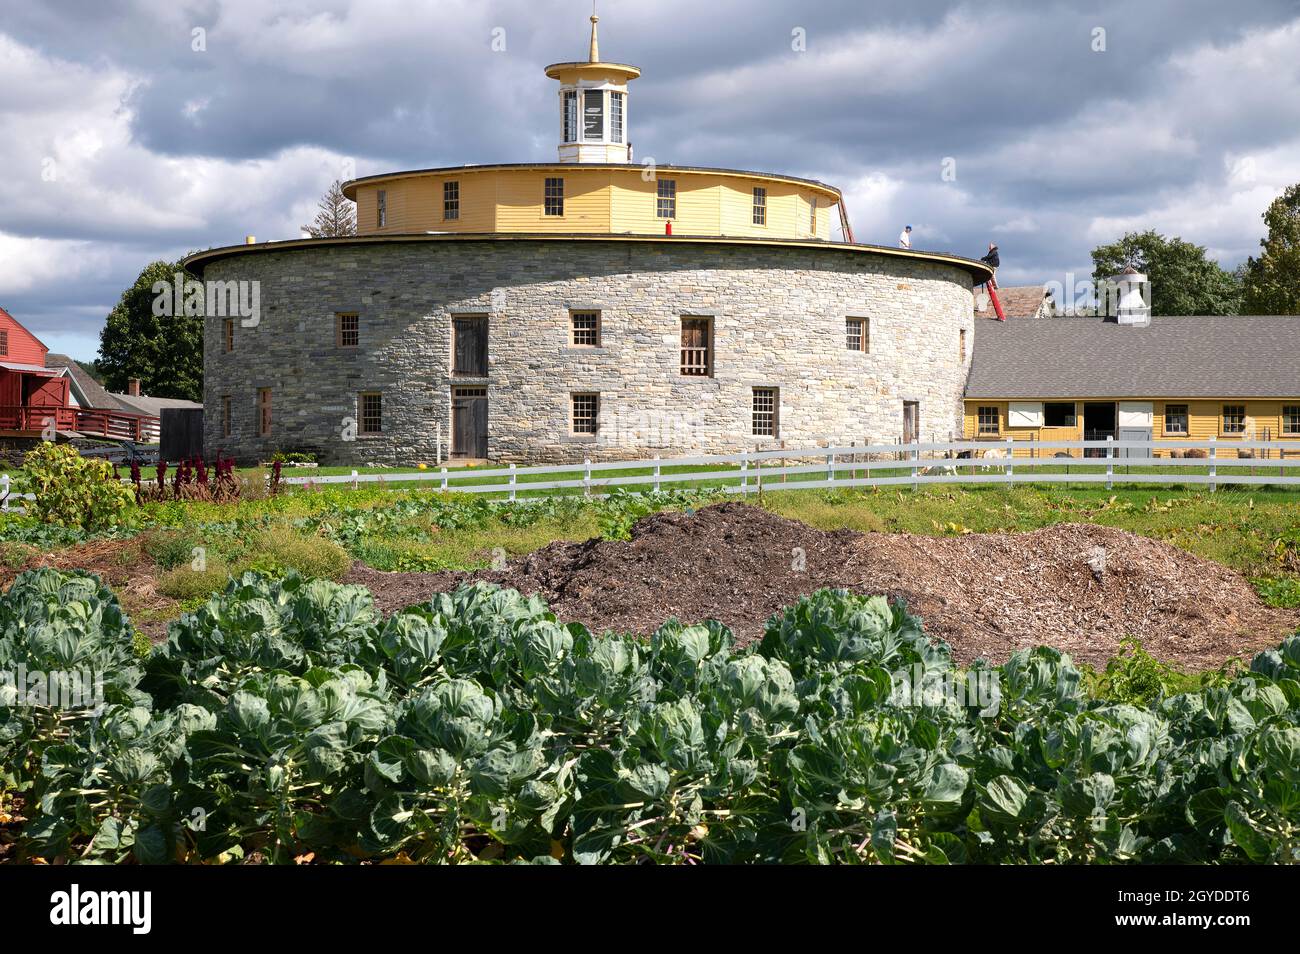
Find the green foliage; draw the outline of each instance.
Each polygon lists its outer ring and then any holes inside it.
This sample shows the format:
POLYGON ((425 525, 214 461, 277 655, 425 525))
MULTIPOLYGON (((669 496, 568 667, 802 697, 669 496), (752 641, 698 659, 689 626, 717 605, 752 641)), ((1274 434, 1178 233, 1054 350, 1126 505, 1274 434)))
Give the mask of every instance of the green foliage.
POLYGON ((1108 662, 1103 672, 1085 670, 1088 692, 1091 697, 1107 702, 1144 706, 1154 704, 1167 697, 1216 685, 1226 685, 1230 680, 1234 661, 1217 671, 1205 673, 1186 673, 1159 660, 1148 653, 1137 639, 1131 637, 1122 641, 1120 652, 1108 662))
POLYGON ((245 564, 250 568, 273 574, 294 570, 306 576, 336 579, 345 574, 352 564, 347 552, 338 544, 321 536, 307 535, 282 526, 260 532, 254 537, 249 551, 253 559, 245 564))
POLYGON ((163 530, 144 534, 141 538, 141 548, 162 570, 170 570, 192 562, 194 547, 199 544, 197 536, 188 532, 173 530, 163 530))
POLYGON ((1249 257, 1244 270, 1244 307, 1247 314, 1300 315, 1300 183, 1290 187, 1271 203, 1263 215, 1269 233, 1260 243, 1262 250, 1259 258, 1249 257))
POLYGON ((32 509, 37 520, 70 528, 93 531, 121 526, 135 506, 132 490, 115 478, 112 465, 109 461, 83 458, 73 446, 43 442, 26 455, 24 464, 35 498, 32 509))
POLYGON ((214 593, 224 588, 230 575, 230 568, 224 561, 214 558, 209 558, 204 561, 203 569, 194 569, 190 563, 184 563, 159 575, 156 581, 156 588, 159 593, 170 598, 183 602, 196 599, 205 599, 214 593))
POLYGON ((1300 578, 1291 577, 1255 579, 1253 582, 1261 598, 1267 605, 1282 608, 1300 608, 1300 578))
MULTIPOLYGON (((737 649, 725 627, 668 621, 647 642, 560 623, 540 600, 480 583, 382 619, 365 589, 291 575, 281 580, 248 573, 171 627, 167 642, 149 655, 143 679, 131 656, 129 627, 93 577, 26 573, 0 601, 0 659, 91 658, 118 673, 102 716, 48 727, 12 707, 0 710, 7 755, 30 812, 18 849, 53 860, 226 861, 260 850, 272 862, 290 863, 310 851, 320 863, 391 859, 436 863, 481 861, 922 863, 1281 862, 1300 856, 1300 635, 1215 683, 1142 703, 1090 697, 1069 657, 1045 648, 1018 652, 1004 666, 956 670, 946 646, 926 638, 919 620, 884 599, 823 590, 773 618, 760 645, 737 649), (904 674, 922 684, 993 685, 993 699, 904 693, 904 674)), ((1126 681, 1132 693, 1149 693, 1155 683, 1137 673, 1126 681)), ((1130 670, 1150 670, 1134 648, 1130 670)))
POLYGON ((1139 233, 1127 233, 1117 242, 1096 247, 1092 252, 1094 283, 1100 284, 1130 265, 1147 274, 1151 282, 1153 315, 1234 315, 1240 311, 1241 287, 1235 276, 1207 258, 1205 248, 1175 237, 1169 238, 1152 230, 1139 233))
POLYGON ((203 307, 182 309, 189 314, 155 314, 155 303, 160 293, 170 297, 178 272, 184 281, 198 281, 177 263, 157 261, 145 266, 132 287, 126 290, 107 317, 101 336, 97 366, 102 373, 105 386, 111 391, 126 392, 130 378, 139 378, 144 392, 156 397, 202 400, 203 360, 203 307), (155 292, 155 285, 162 289, 165 282, 166 290, 155 292))

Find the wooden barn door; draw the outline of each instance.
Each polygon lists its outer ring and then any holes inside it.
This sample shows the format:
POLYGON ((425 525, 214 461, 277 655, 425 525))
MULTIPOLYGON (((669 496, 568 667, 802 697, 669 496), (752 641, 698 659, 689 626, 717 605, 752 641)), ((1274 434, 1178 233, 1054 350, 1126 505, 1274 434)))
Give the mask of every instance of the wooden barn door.
POLYGON ((475 316, 453 318, 453 355, 452 374, 470 377, 488 377, 488 321, 486 317, 475 316))
POLYGON ((486 388, 461 387, 452 389, 452 431, 451 454, 452 458, 486 459, 488 452, 488 405, 486 388))
POLYGON ((911 443, 919 441, 920 433, 919 406, 918 402, 905 401, 903 405, 903 443, 911 443))

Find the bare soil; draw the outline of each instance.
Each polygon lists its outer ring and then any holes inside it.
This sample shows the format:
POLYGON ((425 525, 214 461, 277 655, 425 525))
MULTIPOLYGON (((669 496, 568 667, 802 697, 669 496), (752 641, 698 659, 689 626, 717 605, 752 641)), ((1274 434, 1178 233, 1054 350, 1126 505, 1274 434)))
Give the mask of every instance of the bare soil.
POLYGON ((1300 611, 1267 608, 1241 574, 1161 542, 1104 526, 1065 524, 1026 533, 971 534, 949 537, 819 530, 742 503, 722 503, 693 512, 662 512, 645 517, 634 526, 631 541, 558 542, 509 562, 504 570, 428 573, 385 573, 356 562, 346 580, 367 585, 386 614, 468 581, 485 580, 541 595, 562 620, 582 622, 595 631, 650 633, 670 616, 690 623, 715 618, 730 627, 742 643, 758 639, 769 616, 819 588, 835 587, 902 600, 924 619, 927 631, 949 642, 962 663, 981 657, 1000 663, 1014 650, 1044 643, 1098 666, 1117 653, 1121 639, 1137 635, 1151 654, 1188 669, 1214 668, 1230 658, 1273 646, 1300 625, 1300 611))

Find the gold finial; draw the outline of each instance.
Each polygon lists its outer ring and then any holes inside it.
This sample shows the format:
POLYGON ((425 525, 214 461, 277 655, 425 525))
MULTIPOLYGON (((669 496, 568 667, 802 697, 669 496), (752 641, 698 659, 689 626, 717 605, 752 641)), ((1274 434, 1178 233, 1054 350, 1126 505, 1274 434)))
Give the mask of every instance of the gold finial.
POLYGON ((590 19, 592 26, 589 53, 589 62, 594 63, 599 62, 599 57, 597 33, 597 28, 598 16, 593 13, 590 19))

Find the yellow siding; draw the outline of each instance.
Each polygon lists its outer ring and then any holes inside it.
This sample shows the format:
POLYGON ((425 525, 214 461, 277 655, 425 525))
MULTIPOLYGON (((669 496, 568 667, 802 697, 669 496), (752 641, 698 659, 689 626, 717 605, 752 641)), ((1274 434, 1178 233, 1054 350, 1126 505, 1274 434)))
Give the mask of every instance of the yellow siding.
MULTIPOLYGON (((427 232, 557 232, 661 235, 666 222, 657 215, 657 181, 642 179, 643 167, 632 165, 625 168, 587 168, 577 162, 553 167, 518 169, 467 169, 444 173, 403 175, 387 180, 357 184, 355 188, 359 235, 427 232), (544 215, 544 180, 551 176, 565 179, 565 215, 544 215), (460 182, 460 219, 443 220, 443 182, 450 180, 460 182), (386 191, 387 219, 384 229, 377 226, 377 192, 386 191)), ((830 240, 836 194, 782 180, 661 168, 658 175, 677 182, 677 214, 672 220, 674 234, 830 240), (752 220, 753 187, 767 188, 767 224, 757 227, 752 220), (815 224, 812 220, 814 198, 817 204, 815 224)))
MULTIPOLYGON (((1300 435, 1283 434, 1282 409, 1284 405, 1300 404, 1300 399, 1263 399, 1229 398, 1209 400, 1201 399, 1103 399, 1089 398, 1086 403, 1115 401, 1148 400, 1153 404, 1153 440, 1206 441, 1213 437, 1229 448, 1219 456, 1231 456, 1231 442, 1242 439, 1240 435, 1223 434, 1222 413, 1225 404, 1245 404, 1248 423, 1254 426, 1252 439, 1294 442, 1300 455, 1300 435), (1171 404, 1185 404, 1188 408, 1188 433, 1184 435, 1167 433, 1165 429, 1166 407, 1171 404)), ((1083 440, 1083 399, 1076 400, 1078 425, 1074 428, 1010 428, 1007 423, 1009 401, 966 399, 964 408, 963 433, 965 439, 1005 440, 1009 436, 1018 441, 1083 440), (999 411, 999 432, 996 438, 978 434, 978 409, 982 406, 996 406, 999 411)), ((1028 448, 1016 450, 1017 456, 1028 456, 1028 448)), ((1167 450, 1156 450, 1153 456, 1168 456, 1167 450)))

